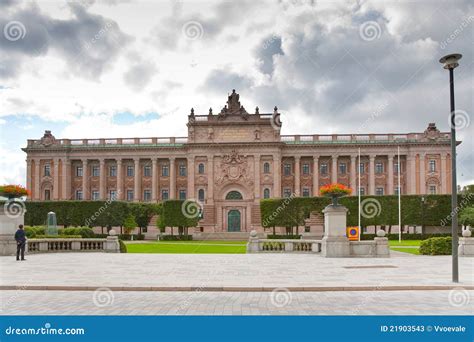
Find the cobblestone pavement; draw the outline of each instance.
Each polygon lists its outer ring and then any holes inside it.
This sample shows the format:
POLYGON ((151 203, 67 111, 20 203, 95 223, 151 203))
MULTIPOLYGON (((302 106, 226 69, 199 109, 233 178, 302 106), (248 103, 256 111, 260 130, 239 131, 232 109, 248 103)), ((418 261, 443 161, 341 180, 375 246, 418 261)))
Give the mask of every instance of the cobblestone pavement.
MULTIPOLYGON (((390 258, 326 258, 310 254, 179 254, 119 254, 97 253, 46 253, 27 256, 27 261, 19 262, 13 257, 0 257, 0 285, 31 286, 35 285, 94 286, 117 287, 121 286, 216 287, 266 287, 375 286, 380 287, 394 285, 451 285, 451 256, 408 256, 400 257, 396 253, 390 258)), ((460 286, 474 285, 474 258, 460 258, 460 286)))
POLYGON ((402 291, 348 292, 287 292, 283 290, 275 292, 118 292, 103 291, 1 291, 2 307, 1 315, 469 315, 473 315, 474 291, 457 290, 449 291, 402 291))

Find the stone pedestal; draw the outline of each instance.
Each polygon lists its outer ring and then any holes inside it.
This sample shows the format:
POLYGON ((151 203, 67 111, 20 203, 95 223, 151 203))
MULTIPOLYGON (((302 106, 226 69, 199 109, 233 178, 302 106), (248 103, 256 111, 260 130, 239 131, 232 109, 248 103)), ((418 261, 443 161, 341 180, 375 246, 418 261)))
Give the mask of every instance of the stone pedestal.
POLYGON ((459 238, 459 242, 458 253, 459 256, 474 257, 474 238, 470 237, 461 237, 463 238, 459 238))
POLYGON ((374 238, 374 240, 376 243, 376 257, 390 257, 390 251, 388 242, 388 238, 382 237, 378 237, 374 238))
POLYGON ((247 244, 247 253, 258 253, 259 251, 259 238, 256 231, 254 230, 253 229, 250 233, 249 240, 247 244))
POLYGON ((23 212, 8 214, 7 216, 6 209, 2 207, 0 210, 0 255, 16 255, 16 251, 17 245, 14 236, 17 229, 20 224, 24 224, 24 209, 23 212))
POLYGON ((324 226, 325 228, 321 251, 322 256, 327 257, 346 257, 350 256, 350 246, 349 241, 346 235, 347 219, 347 214, 348 210, 346 207, 339 205, 336 206, 330 205, 323 210, 324 216, 324 226))
POLYGON ((120 253, 120 245, 118 240, 118 236, 116 234, 115 230, 111 229, 109 232, 109 236, 107 236, 107 239, 104 246, 105 252, 110 253, 120 253))

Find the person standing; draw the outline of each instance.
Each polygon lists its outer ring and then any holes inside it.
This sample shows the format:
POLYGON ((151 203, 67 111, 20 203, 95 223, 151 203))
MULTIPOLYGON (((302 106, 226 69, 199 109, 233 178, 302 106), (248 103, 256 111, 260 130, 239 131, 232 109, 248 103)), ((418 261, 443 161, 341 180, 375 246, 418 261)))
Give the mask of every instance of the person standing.
POLYGON ((20 253, 21 255, 21 261, 26 260, 24 257, 26 242, 26 236, 23 225, 21 224, 20 224, 18 229, 15 234, 15 239, 17 243, 17 248, 16 261, 20 260, 20 253))

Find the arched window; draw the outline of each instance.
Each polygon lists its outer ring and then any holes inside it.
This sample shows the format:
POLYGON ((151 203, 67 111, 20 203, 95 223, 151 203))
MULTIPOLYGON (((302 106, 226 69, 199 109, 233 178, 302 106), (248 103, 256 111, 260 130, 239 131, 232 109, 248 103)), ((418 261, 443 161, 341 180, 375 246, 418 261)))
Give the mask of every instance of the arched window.
POLYGON ((198 173, 200 174, 204 174, 204 170, 205 170, 203 162, 202 164, 201 162, 198 166, 198 173))
POLYGON ((236 191, 230 191, 226 196, 226 200, 242 200, 243 198, 240 192, 236 191))
POLYGON ((266 188, 264 190, 264 199, 266 199, 270 198, 270 189, 266 188))
POLYGON ((199 189, 198 192, 198 199, 200 202, 204 202, 205 198, 205 193, 203 189, 199 189))
POLYGON ((264 168, 264 173, 266 174, 270 173, 270 164, 267 162, 264 163, 264 166, 263 170, 264 168))

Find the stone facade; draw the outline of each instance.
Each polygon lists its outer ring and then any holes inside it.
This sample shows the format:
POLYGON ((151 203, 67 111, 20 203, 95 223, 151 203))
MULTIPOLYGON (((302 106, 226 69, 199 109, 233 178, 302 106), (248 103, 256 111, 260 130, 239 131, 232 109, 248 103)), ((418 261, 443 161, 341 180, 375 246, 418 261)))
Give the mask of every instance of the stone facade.
POLYGON ((396 134, 280 135, 281 123, 277 106, 272 113, 260 114, 258 107, 250 114, 240 103, 239 95, 234 91, 228 97, 226 106, 215 115, 210 108, 208 115, 195 115, 193 108, 188 117, 188 136, 167 138, 57 139, 48 130, 40 140, 28 140, 27 147, 23 149, 27 154, 27 188, 31 190, 33 200, 105 199, 114 197, 119 200, 140 201, 159 201, 178 198, 199 200, 203 206, 203 219, 198 230, 204 233, 235 231, 247 232, 253 229, 261 232, 259 202, 262 198, 288 196, 294 193, 299 196, 318 196, 318 189, 323 185, 333 182, 343 183, 357 192, 358 176, 361 171, 361 192, 372 195, 396 194, 398 181, 398 146, 400 150, 401 175, 400 180, 402 194, 450 193, 450 135, 439 131, 432 122, 423 133, 396 134), (361 152, 360 162, 358 155, 359 147, 361 152))

